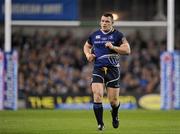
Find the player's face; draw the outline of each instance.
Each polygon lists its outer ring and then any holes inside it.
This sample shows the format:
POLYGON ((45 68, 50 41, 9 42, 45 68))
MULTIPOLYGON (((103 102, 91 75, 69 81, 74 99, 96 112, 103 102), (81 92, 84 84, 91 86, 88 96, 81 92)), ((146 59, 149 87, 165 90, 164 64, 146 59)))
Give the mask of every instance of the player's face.
POLYGON ((106 32, 109 32, 107 31, 111 30, 113 23, 112 19, 110 18, 112 17, 108 17, 102 16, 101 18, 100 27, 101 25, 101 30, 102 30, 106 32))

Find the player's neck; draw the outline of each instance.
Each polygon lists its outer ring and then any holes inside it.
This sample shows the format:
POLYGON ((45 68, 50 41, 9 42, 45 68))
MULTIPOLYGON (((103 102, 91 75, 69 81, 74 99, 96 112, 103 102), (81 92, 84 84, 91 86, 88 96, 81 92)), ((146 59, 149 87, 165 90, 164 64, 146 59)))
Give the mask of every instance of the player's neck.
POLYGON ((104 33, 102 34, 107 34, 115 30, 114 29, 112 26, 111 29, 107 30, 102 30, 102 29, 100 30, 104 33))

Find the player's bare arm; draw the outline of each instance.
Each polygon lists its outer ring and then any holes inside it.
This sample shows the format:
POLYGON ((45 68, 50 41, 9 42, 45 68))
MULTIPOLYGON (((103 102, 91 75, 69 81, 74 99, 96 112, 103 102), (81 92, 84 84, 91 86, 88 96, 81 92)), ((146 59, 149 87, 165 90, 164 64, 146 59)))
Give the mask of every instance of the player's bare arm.
POLYGON ((108 47, 108 48, 113 50, 120 54, 130 54, 131 50, 130 51, 130 46, 127 40, 125 39, 127 38, 122 38, 122 44, 119 45, 121 46, 115 46, 111 43, 110 42, 106 43, 106 47, 108 47))
POLYGON ((84 46, 84 50, 83 48, 84 52, 84 53, 88 61, 90 62, 94 61, 95 57, 95 55, 91 53, 91 51, 92 47, 87 41, 84 46))

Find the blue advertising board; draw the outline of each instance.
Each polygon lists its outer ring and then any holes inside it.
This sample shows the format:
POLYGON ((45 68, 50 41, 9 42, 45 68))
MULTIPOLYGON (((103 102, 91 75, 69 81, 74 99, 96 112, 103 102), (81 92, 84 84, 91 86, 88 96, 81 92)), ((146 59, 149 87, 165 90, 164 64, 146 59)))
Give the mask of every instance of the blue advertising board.
POLYGON ((172 109, 173 107, 173 57, 171 53, 169 52, 164 52, 161 56, 161 109, 172 109))
POLYGON ((180 51, 176 51, 173 53, 174 63, 174 108, 176 109, 180 109, 180 51))
MULTIPOLYGON (((78 0, 12 0, 12 20, 77 20, 78 18, 78 0)), ((4 1, 0 1, 0 20, 3 21, 4 19, 4 1)))
POLYGON ((180 51, 176 51, 174 52, 164 52, 161 56, 161 109, 166 109, 164 110, 173 109, 180 109, 180 51))
POLYGON ((3 104, 4 100, 3 102, 4 98, 4 55, 3 51, 0 50, 0 109, 1 111, 4 107, 3 104))
POLYGON ((18 108, 17 103, 17 93, 18 89, 17 91, 18 85, 17 86, 18 76, 18 55, 17 51, 11 51, 13 52, 5 53, 5 62, 4 66, 5 70, 5 75, 4 92, 4 99, 3 97, 4 105, 4 109, 8 109, 15 110, 18 108))

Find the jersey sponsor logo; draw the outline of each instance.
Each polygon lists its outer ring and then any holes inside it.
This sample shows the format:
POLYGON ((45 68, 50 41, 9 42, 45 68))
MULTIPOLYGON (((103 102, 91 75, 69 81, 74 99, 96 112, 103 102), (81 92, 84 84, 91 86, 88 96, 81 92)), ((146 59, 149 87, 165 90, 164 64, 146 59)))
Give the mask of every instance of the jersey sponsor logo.
POLYGON ((104 41, 108 39, 105 37, 103 37, 102 40, 104 40, 104 41))
MULTIPOLYGON (((93 44, 104 44, 108 42, 110 42, 106 40, 102 41, 104 40, 96 40, 98 41, 94 41, 93 44)), ((115 42, 114 41, 110 41, 113 45, 115 42)))
POLYGON ((100 35, 95 35, 97 36, 94 38, 99 39, 102 37, 100 35))
POLYGON ((107 38, 109 39, 113 39, 113 35, 111 35, 107 38))

